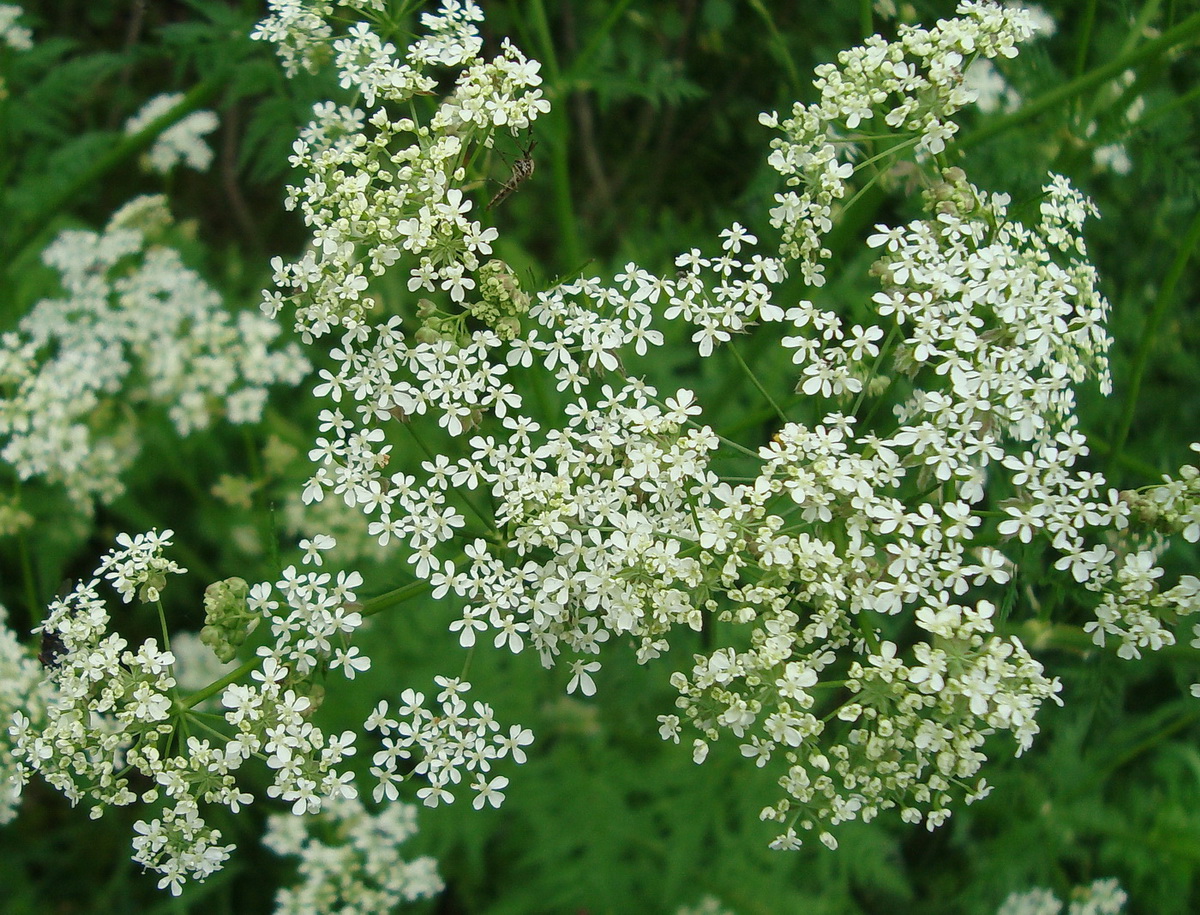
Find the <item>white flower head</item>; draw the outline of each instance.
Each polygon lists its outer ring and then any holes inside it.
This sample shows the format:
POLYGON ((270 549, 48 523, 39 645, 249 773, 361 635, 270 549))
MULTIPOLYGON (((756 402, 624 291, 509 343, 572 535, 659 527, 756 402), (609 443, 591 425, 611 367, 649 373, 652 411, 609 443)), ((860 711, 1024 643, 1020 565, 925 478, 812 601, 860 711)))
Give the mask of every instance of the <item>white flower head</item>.
MULTIPOLYGON (((195 111, 188 114, 161 132, 150 147, 145 160, 150 170, 165 174, 181 163, 197 171, 206 171, 213 160, 213 151, 202 139, 217 128, 219 123, 215 113, 208 111, 195 111)), ((153 97, 134 115, 127 120, 125 129, 126 135, 135 135, 185 101, 182 93, 169 93, 153 97)))

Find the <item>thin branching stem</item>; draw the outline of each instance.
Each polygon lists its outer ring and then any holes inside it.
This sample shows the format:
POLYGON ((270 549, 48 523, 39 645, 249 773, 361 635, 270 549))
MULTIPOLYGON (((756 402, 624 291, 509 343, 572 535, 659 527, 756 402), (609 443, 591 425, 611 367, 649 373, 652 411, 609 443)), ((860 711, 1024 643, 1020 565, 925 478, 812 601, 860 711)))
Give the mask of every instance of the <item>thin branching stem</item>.
POLYGON ((748 378, 774 411, 780 420, 785 424, 789 422, 788 416, 766 389, 735 346, 731 342, 725 345, 748 378))

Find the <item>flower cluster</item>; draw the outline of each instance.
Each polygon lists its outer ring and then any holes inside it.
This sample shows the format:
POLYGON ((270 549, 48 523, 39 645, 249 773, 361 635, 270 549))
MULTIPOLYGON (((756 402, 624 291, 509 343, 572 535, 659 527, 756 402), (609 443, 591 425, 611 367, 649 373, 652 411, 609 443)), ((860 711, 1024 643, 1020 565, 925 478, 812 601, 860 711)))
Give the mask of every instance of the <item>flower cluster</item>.
MULTIPOLYGON (((53 701, 52 697, 42 686, 42 673, 40 665, 30 656, 7 625, 7 610, 0 605, 0 728, 0 826, 10 822, 16 815, 22 792, 19 762, 14 754, 10 736, 3 724, 13 720, 13 716, 19 712, 35 727, 43 727, 47 713, 47 703, 53 701)), ((56 647, 53 643, 48 643, 42 655, 49 660, 56 647)))
MULTIPOLYGON (((1200 469, 1193 465, 1183 465, 1177 479, 1164 475, 1162 483, 1141 491, 1127 494, 1126 499, 1136 517, 1148 525, 1167 534, 1177 534, 1190 543, 1200 542, 1200 469)), ((1190 447, 1192 451, 1200 452, 1200 443, 1193 443, 1190 447)))
POLYGON ((824 261, 831 254, 822 241, 831 228, 834 204, 846 195, 847 181, 855 170, 853 162, 860 127, 866 125, 878 134, 890 131, 896 142, 887 152, 910 148, 936 155, 942 152, 958 131, 952 116, 978 96, 964 76, 973 58, 1016 57, 1016 45, 1034 35, 1035 19, 1027 12, 984 2, 963 2, 957 7, 958 19, 941 20, 931 29, 901 25, 897 41, 889 42, 879 36, 868 37, 862 46, 839 53, 837 64, 820 65, 816 72, 820 101, 807 105, 796 103, 790 117, 780 120, 776 112, 762 115, 762 124, 783 130, 784 137, 773 141, 770 163, 795 190, 776 195, 771 224, 783 232, 782 251, 798 261, 805 281, 814 287, 824 284, 824 261))
MULTIPOLYGON (((894 810, 907 822, 941 825, 956 802, 986 795, 984 741, 1006 731, 1021 754, 1038 735, 1038 710, 1062 691, 1008 625, 1035 553, 1067 581, 1093 640, 1127 658, 1174 643, 1184 618, 1200 611, 1200 578, 1163 582, 1166 533, 1200 541, 1200 469, 1137 493, 1118 493, 1092 466, 1076 413, 1076 387, 1093 380, 1109 392, 1107 309, 1082 234, 1093 204, 1056 174, 1026 210, 942 162, 957 137, 956 111, 982 97, 988 60, 1011 56, 1037 29, 1030 13, 969 0, 932 29, 902 26, 895 42, 873 37, 817 71, 818 102, 760 119, 780 131, 768 160, 785 182, 757 235, 735 222, 709 248, 680 252, 668 277, 629 263, 612 280, 583 276, 531 290, 496 253, 501 194, 481 208, 499 150, 519 140, 548 108, 537 65, 505 39, 487 60, 471 0, 445 0, 405 51, 392 44, 384 0, 344 0, 355 22, 335 29, 329 0, 274 0, 253 37, 274 43, 289 73, 329 66, 366 110, 324 101, 292 149, 303 178, 287 196, 311 232, 311 245, 291 263, 276 257, 262 315, 230 315, 175 250, 158 243, 169 217, 155 197, 131 203, 101 233, 65 232, 43 256, 62 276, 65 298, 41 302, 0 344, 0 454, 23 480, 41 476, 83 503, 115 497, 138 438, 120 403, 163 405, 180 435, 205 427, 221 410, 235 423, 259 418, 269 384, 297 384, 309 367, 296 347, 271 348, 284 309, 307 344, 329 339, 332 361, 313 389, 322 404, 303 502, 341 502, 380 548, 399 550, 436 599, 454 601, 458 644, 537 652, 544 666, 562 665, 568 693, 597 694, 606 652, 626 643, 648 664, 683 642, 695 653, 669 678, 678 698, 658 720, 661 738, 687 745, 701 764, 720 740, 775 776, 781 793, 760 810, 784 850, 811 833, 833 848, 838 824, 894 810), (673 323, 705 359, 750 333, 795 368, 786 382, 803 400, 779 406, 777 378, 755 383, 777 417, 769 440, 748 445, 719 436, 690 389, 662 391, 646 377, 673 323), (820 288, 837 206, 879 161, 903 166, 925 189, 909 222, 876 226, 867 240, 879 289, 848 321, 844 312, 782 290, 792 274, 820 288), (423 462, 394 448, 400 430, 441 443, 423 462), (541 406, 553 388, 567 404, 559 417, 541 406)), ((233 849, 204 817, 213 804, 237 811, 255 799, 240 783, 251 759, 266 762, 269 796, 290 810, 271 819, 267 844, 301 859, 302 884, 278 897, 279 912, 379 911, 440 889, 432 862, 398 857, 416 814, 399 800, 408 778, 427 807, 453 802, 464 783, 476 808, 500 805, 509 782, 498 763, 523 763, 532 732, 500 723, 463 678, 439 677, 432 701, 411 688, 377 705, 363 726, 381 737, 370 764, 377 815, 366 812, 348 767, 357 731, 328 734, 313 722, 328 683, 367 674, 372 661, 350 640, 385 598, 359 603, 360 573, 322 568, 335 538, 308 531, 302 563, 261 584, 231 577, 207 587, 200 637, 180 642, 211 681, 184 696, 160 595, 179 567, 165 556, 171 532, 122 537, 91 578, 54 603, 42 627, 44 680, 14 646, 0 640, 0 673, 27 692, 10 729, 16 793, 35 773, 98 817, 108 805, 155 805, 135 826, 134 857, 173 892, 216 871, 233 849), (125 602, 157 605, 163 636, 134 645, 109 628, 107 585, 125 602), (220 716, 195 712, 219 699, 220 716)), ((198 113, 164 134, 150 159, 164 170, 181 158, 198 168, 211 155, 199 138, 216 124, 198 113)), ((1116 887, 1098 884, 1073 913, 1115 912, 1116 887)), ((134 133, 179 100, 160 96, 129 124, 134 133)), ((11 8, 0 5, 0 38, 15 46, 11 8)))
MULTIPOLYGON (((12 668, 10 682, 29 696, 0 701, 17 708, 10 731, 14 767, 5 809, 15 805, 21 789, 36 772, 74 803, 86 800, 96 818, 109 806, 157 805, 157 813, 135 823, 134 860, 162 874, 159 885, 178 895, 187 879, 202 880, 220 867, 233 849, 204 818, 205 805, 223 805, 235 812, 256 799, 239 782, 240 770, 252 759, 264 760, 272 778, 265 794, 288 805, 295 818, 338 805, 334 820, 362 819, 352 774, 343 765, 356 751, 354 730, 329 736, 310 720, 334 672, 351 679, 370 668, 370 660, 348 641, 364 620, 354 590, 362 582, 358 572, 306 572, 289 565, 274 585, 227 579, 206 595, 211 629, 235 619, 248 630, 247 613, 262 621, 273 638, 237 669, 222 671, 213 653, 197 658, 211 643, 229 644, 211 634, 187 640, 192 668, 209 668, 218 678, 188 697, 180 694, 161 598, 168 577, 185 571, 165 556, 172 532, 118 536, 118 547, 104 558, 93 578, 54 603, 42 627, 44 673, 3 642, 0 663, 12 668), (124 601, 157 604, 164 631, 164 648, 153 638, 134 646, 109 627, 110 617, 99 587, 106 580, 124 601), (221 729, 193 710, 216 695, 223 710, 221 729)), ((477 806, 501 804, 506 776, 487 777, 494 762, 509 756, 521 764, 533 735, 516 725, 504 737, 489 705, 475 702, 472 717, 460 697, 471 685, 457 680, 441 680, 440 715, 424 711, 420 694, 404 693, 403 723, 388 719, 386 703, 377 708, 365 726, 385 734, 384 749, 375 756, 376 799, 397 800, 396 785, 411 773, 430 782, 417 793, 430 804, 453 799, 447 787, 460 781, 462 769, 476 774, 477 806), (402 773, 397 764, 416 753, 418 761, 402 773)), ((431 867, 418 861, 406 878, 383 881, 380 892, 425 895, 438 889, 431 867)), ((377 827, 412 831, 403 805, 379 815, 377 827)), ((308 542, 306 560, 320 564, 322 552, 337 547, 333 538, 321 535, 308 542)), ((378 878, 374 857, 364 867, 378 878)))
POLYGON ((482 436, 471 439, 472 451, 450 475, 470 475, 462 485, 486 487, 495 503, 496 523, 507 535, 499 546, 477 538, 466 550, 468 560, 460 570, 450 561, 430 576, 435 597, 450 591, 466 601, 461 618, 451 625, 466 648, 485 632, 496 646, 520 652, 528 641, 548 667, 563 650, 575 655, 569 691, 593 695, 601 645, 613 637, 633 636, 642 662, 657 657, 668 647, 663 637, 678 624, 699 631, 707 593, 715 583, 711 565, 689 543, 705 547, 709 534, 696 526, 718 513, 717 477, 706 466, 718 440, 709 428, 686 429, 690 417, 700 411, 689 392, 681 391, 662 408, 650 402, 654 389, 632 384, 606 394, 592 406, 582 399, 569 409, 570 423, 542 444, 530 439, 538 427, 510 425, 513 431, 502 445, 482 436))
MULTIPOLYGON (((1130 508, 1132 517, 1153 531, 1146 549, 1126 555, 1120 568, 1113 572, 1115 555, 1101 545, 1092 552, 1102 580, 1116 580, 1126 598, 1120 601, 1106 600, 1097 624, 1089 624, 1097 644, 1103 645, 1109 634, 1122 638, 1120 652, 1127 657, 1138 657, 1140 647, 1156 648, 1176 642, 1173 633, 1163 628, 1160 620, 1200 613, 1200 577, 1183 574, 1175 586, 1164 591, 1157 587, 1157 581, 1164 573, 1155 560, 1168 544, 1164 535, 1178 535, 1191 544, 1200 541, 1200 469, 1193 465, 1183 465, 1176 479, 1164 474, 1162 483, 1141 490, 1122 493, 1122 499, 1130 508)), ((1200 622, 1193 625, 1192 647, 1200 648, 1200 622)), ((1191 686, 1191 694, 1200 699, 1200 682, 1191 686)), ((1200 452, 1200 443, 1192 443, 1191 450, 1200 452)))
POLYGON ((366 728, 381 733, 383 748, 373 756, 371 774, 378 780, 373 799, 395 801, 399 795, 397 784, 412 774, 427 782, 417 792, 417 797, 430 807, 454 801, 453 787, 461 782, 464 770, 475 775, 469 787, 477 793, 472 805, 478 810, 487 804, 498 808, 504 799, 503 789, 510 781, 503 775, 489 777, 493 761, 510 756, 518 765, 527 761, 523 748, 533 742, 533 735, 529 730, 516 725, 511 727, 507 736, 501 735, 491 706, 475 701, 469 710, 463 695, 471 689, 471 684, 456 678, 436 677, 436 682, 442 688, 435 698, 440 707, 433 711, 424 708, 425 696, 408 688, 402 693, 396 719, 392 718, 388 703, 380 702, 366 723, 366 728), (415 765, 407 762, 416 756, 415 765))
MULTIPOLYGON (((1117 880, 1111 878, 1093 881, 1090 885, 1073 888, 1065 915, 1121 915, 1128 900, 1127 894, 1120 888, 1117 880)), ((996 915, 1061 915, 1064 903, 1052 892, 1044 888, 1011 894, 1004 902, 996 915)))
POLYGON ((25 12, 20 6, 13 4, 0 4, 0 44, 6 45, 13 50, 22 51, 32 49, 32 31, 26 27, 19 25, 15 20, 25 12))
MULTIPOLYGON (((394 57, 396 50, 361 22, 331 44, 342 84, 360 91, 366 104, 403 102, 433 91, 438 81, 426 71, 434 66, 460 68, 455 89, 424 126, 409 117, 393 118, 382 105, 371 114, 326 102, 314 108, 315 119, 296 142, 291 164, 312 174, 302 187, 291 187, 287 206, 300 209, 312 230, 314 246, 297 264, 275 260, 276 283, 290 295, 269 294, 263 308, 272 317, 287 302, 297 306, 295 324, 307 341, 341 327, 347 335, 347 351, 356 348, 370 335, 363 322, 374 301, 363 295, 370 281, 407 255, 417 262, 407 278, 410 291, 444 289, 459 309, 476 282, 470 275, 491 252, 497 233, 469 216, 473 203, 455 183, 465 179, 464 159, 482 147, 491 147, 498 130, 517 134, 549 107, 539 91, 539 67, 506 42, 499 57, 487 62, 477 58, 482 43, 474 24, 482 15, 473 2, 445 4, 439 13, 421 16, 429 34, 412 45, 404 62, 394 57)), ((255 37, 273 40, 285 55, 318 42, 317 31, 303 23, 330 5, 286 2, 259 27, 255 37)))
POLYGON ((340 915, 389 912, 402 903, 435 895, 443 889, 433 858, 421 857, 408 862, 401 857, 399 847, 416 833, 416 809, 410 805, 392 802, 373 815, 356 799, 340 799, 326 804, 320 813, 304 817, 276 814, 269 817, 263 844, 278 855, 299 857, 299 883, 276 892, 275 915, 340 915))
POLYGON ((221 762, 206 741, 188 737, 188 756, 163 757, 161 750, 174 734, 173 712, 175 680, 172 675, 173 655, 151 638, 135 648, 119 634, 108 631, 109 613, 98 589, 102 576, 114 584, 127 604, 137 595, 143 600, 157 601, 167 576, 185 571, 162 556, 172 532, 120 537, 121 548, 108 554, 90 582, 78 584, 70 594, 55 601, 41 629, 44 641, 43 657, 55 701, 48 707, 46 721, 35 726, 24 712, 16 713, 11 731, 18 768, 16 783, 23 786, 35 771, 74 804, 87 799, 94 819, 108 807, 165 800, 162 817, 136 824, 135 860, 164 874, 159 884, 177 892, 186 878, 203 879, 221 866, 232 847, 220 844, 221 832, 205 823, 197 800, 228 804, 235 809, 244 801, 228 775, 209 767, 221 762), (149 776, 154 787, 135 792, 131 771, 149 776))
MULTIPOLYGON (((311 699, 297 693, 281 658, 294 660, 301 649, 306 664, 327 663, 332 649, 291 637, 253 665, 254 686, 226 685, 221 699, 232 734, 224 734, 188 717, 188 710, 207 696, 203 690, 187 701, 177 694, 173 653, 150 638, 136 647, 109 628, 109 612, 98 588, 105 578, 127 604, 135 600, 158 604, 168 576, 185 571, 163 555, 170 542, 170 531, 117 538, 120 548, 108 553, 92 579, 55 602, 42 626, 44 662, 52 696, 43 721, 33 722, 26 711, 17 712, 11 731, 17 768, 15 784, 22 787, 35 772, 74 803, 87 799, 96 818, 108 807, 161 802, 161 815, 137 822, 134 860, 162 874, 160 885, 177 894, 187 879, 203 879, 219 868, 233 847, 221 844, 221 833, 206 823, 201 805, 220 804, 236 811, 254 799, 237 784, 236 773, 251 757, 264 756, 275 777, 267 793, 290 803, 296 811, 318 810, 322 799, 355 796, 349 777, 334 768, 353 752, 351 731, 329 740, 307 720, 311 699), (135 773, 154 787, 135 790, 135 773), (210 733, 206 738, 190 732, 192 725, 210 733)), ((354 598, 343 590, 332 600, 320 581, 297 583, 293 568, 280 585, 291 612, 275 619, 335 617, 351 630, 358 616, 341 614, 334 605, 354 598)), ((268 600, 269 586, 255 586, 263 607, 278 605, 268 600)))
POLYGON ((121 475, 137 455, 139 438, 133 412, 126 408, 164 407, 180 436, 207 427, 218 413, 239 424, 260 419, 270 385, 299 383, 310 367, 295 344, 272 346, 280 331, 275 323, 251 311, 230 315, 213 289, 183 263, 177 250, 157 242, 171 221, 161 197, 138 198, 117 212, 103 231, 66 230, 44 251, 43 260, 60 274, 64 297, 39 301, 15 329, 0 336, 0 456, 22 480, 41 478, 64 487, 75 503, 87 508, 93 499, 110 501, 122 492, 121 475))
MULTIPOLYGON (((488 148, 493 130, 524 128, 540 109, 535 68, 508 44, 496 62, 477 61, 470 4, 447 3, 402 65, 364 26, 333 42, 343 80, 374 99, 408 98, 434 41, 450 42, 440 62, 464 69, 424 123, 321 104, 293 159, 310 174, 291 194, 313 231, 313 246, 297 264, 278 263, 267 313, 292 305, 298 330, 314 340, 340 327, 336 370, 324 371, 314 393, 325 400, 305 502, 331 495, 362 511, 381 546, 398 543, 434 595, 463 603, 452 628, 465 648, 484 638, 515 652, 532 646, 547 666, 569 658, 568 691, 595 694, 603 648, 631 637, 642 663, 663 655, 680 630, 717 632, 722 644, 673 676, 679 713, 659 717, 663 738, 679 741, 687 724, 697 762, 726 734, 754 764, 776 768, 784 795, 761 815, 782 825, 776 847, 794 848, 808 829, 832 846, 834 825, 895 808, 905 820, 938 826, 956 798, 985 795, 983 741, 1008 730, 1022 753, 1038 733, 1037 712, 1061 687, 1002 624, 1031 545, 1056 552, 1053 564, 1092 594, 1096 643, 1116 637, 1124 656, 1172 643, 1175 619, 1197 609, 1193 578, 1159 592, 1155 550, 1130 529, 1131 504, 1085 464, 1089 452, 1075 416, 1075 387, 1093 378, 1109 390, 1107 311, 1081 233, 1093 205, 1062 178, 1052 174, 1031 219, 934 161, 957 134, 952 115, 974 97, 963 76, 973 57, 1009 56, 1035 29, 1025 12, 969 1, 931 30, 904 27, 897 42, 872 39, 817 73, 821 102, 763 122, 782 128, 770 161, 795 189, 778 195, 768 221, 780 233, 770 253, 739 223, 721 232, 719 253, 683 252, 669 278, 630 264, 612 282, 582 277, 539 291, 522 289, 511 268, 488 255, 499 231, 472 220, 471 177, 461 163, 488 148), (774 438, 756 451, 718 437, 687 389, 663 396, 631 372, 663 340, 662 322, 685 323, 701 358, 761 325, 791 355, 809 419, 800 423, 781 409, 774 438), (926 187, 919 218, 871 234, 880 288, 859 325, 808 300, 779 302, 778 290, 796 263, 809 286, 822 285, 823 236, 860 167, 855 157, 878 141, 855 132, 870 119, 895 139, 879 156, 906 156, 926 187), (416 467, 393 467, 392 432, 403 425, 419 438, 427 416, 449 436, 450 447, 416 467), (533 415, 520 387, 538 373, 574 399, 559 418, 533 415), (416 301, 377 304, 371 283, 392 270, 416 301), (724 480, 714 468, 733 454, 754 471, 724 480), (343 40, 363 42, 351 71, 343 40)), ((465 759, 486 758, 489 742, 447 681, 439 716, 411 696, 398 719, 376 718, 389 741, 376 761, 381 797, 422 722, 453 719, 434 747, 422 746, 427 801, 437 802, 465 759)))
MULTIPOLYGON (((146 169, 166 175, 179 163, 201 172, 207 170, 213 159, 213 151, 202 139, 218 127, 218 117, 211 111, 194 111, 160 133, 145 156, 144 164, 146 169)), ((154 96, 136 114, 127 120, 125 129, 126 135, 135 135, 180 104, 185 97, 180 92, 154 96)))
MULTIPOLYGON (((1008 82, 992 60, 983 56, 975 56, 964 73, 967 88, 973 93, 974 103, 981 112, 1013 111, 1024 102, 1019 92, 1008 82)), ((1048 38, 1057 32, 1057 22, 1042 7, 1022 2, 1021 7, 1028 18, 1028 24, 1033 30, 1032 38, 1048 38)))

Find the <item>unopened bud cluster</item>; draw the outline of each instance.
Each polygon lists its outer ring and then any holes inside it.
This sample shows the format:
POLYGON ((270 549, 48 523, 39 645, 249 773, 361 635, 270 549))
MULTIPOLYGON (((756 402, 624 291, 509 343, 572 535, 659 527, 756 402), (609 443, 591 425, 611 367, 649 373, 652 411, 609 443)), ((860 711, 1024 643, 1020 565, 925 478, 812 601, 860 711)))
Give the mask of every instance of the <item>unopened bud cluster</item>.
POLYGON ((251 611, 248 604, 249 585, 241 578, 235 577, 210 584, 204 593, 205 623, 200 636, 203 643, 208 646, 220 661, 225 662, 232 660, 259 618, 258 614, 251 611))

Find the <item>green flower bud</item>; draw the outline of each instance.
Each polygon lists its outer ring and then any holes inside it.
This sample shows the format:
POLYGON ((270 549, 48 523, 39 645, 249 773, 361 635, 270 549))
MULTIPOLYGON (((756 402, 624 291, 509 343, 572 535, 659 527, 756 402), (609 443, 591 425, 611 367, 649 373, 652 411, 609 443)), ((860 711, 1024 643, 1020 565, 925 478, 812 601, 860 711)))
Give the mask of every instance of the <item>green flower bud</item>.
POLYGON ((495 306, 498 312, 505 315, 521 315, 528 311, 531 297, 521 289, 515 272, 503 261, 494 258, 481 266, 478 272, 480 293, 485 301, 495 306))
POLYGON ((204 599, 206 624, 201 631, 201 641, 211 649, 223 663, 233 659, 237 651, 257 622, 257 616, 250 611, 247 600, 249 586, 245 580, 238 577, 234 577, 210 584, 206 589, 204 599))

